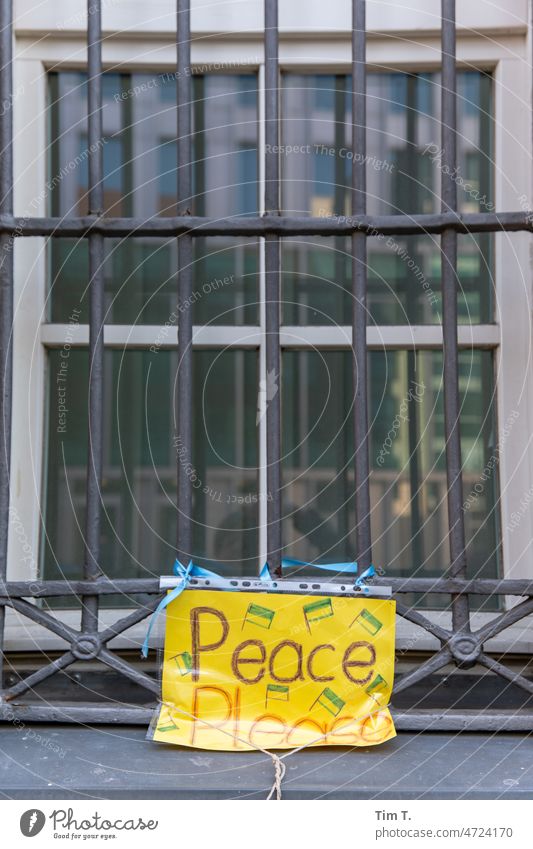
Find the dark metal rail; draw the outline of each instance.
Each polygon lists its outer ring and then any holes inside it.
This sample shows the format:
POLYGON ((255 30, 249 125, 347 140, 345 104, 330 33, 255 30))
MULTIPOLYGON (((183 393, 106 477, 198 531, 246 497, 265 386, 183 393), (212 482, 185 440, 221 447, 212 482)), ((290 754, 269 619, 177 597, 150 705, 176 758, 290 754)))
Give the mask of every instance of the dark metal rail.
MULTIPOLYGON (((0 416, 0 580, 5 581, 7 573, 9 518, 12 398, 12 339, 13 317, 13 236, 2 232, 0 239, 0 400, 1 407, 0 416)), ((12 110, 7 108, 0 121, 0 215, 13 215, 13 152, 12 143, 13 133, 12 110)), ((3 103, 11 103, 13 84, 12 49, 12 3, 0 3, 0 88, 0 96, 3 103)), ((0 678, 3 678, 3 654, 5 631, 5 607, 0 612, 0 678)))
MULTIPOLYGON (((356 518, 356 558, 362 570, 366 570, 371 562, 370 487, 368 432, 368 396, 366 339, 367 315, 367 234, 358 230, 352 234, 352 335, 353 357, 355 467, 354 471, 356 518)), ((352 147, 354 156, 352 162, 352 216, 366 215, 366 3, 352 0, 352 147)))
MULTIPOLYGON (((279 80, 278 57, 278 0, 265 0, 265 140, 266 144, 265 161, 265 212, 272 217, 279 217, 280 197, 279 174, 279 157, 275 152, 279 143, 279 80)), ((275 576, 281 576, 282 541, 281 504, 282 493, 281 482, 281 394, 278 390, 267 402, 266 416, 267 446, 267 509, 267 559, 275 576)), ((265 353, 267 381, 278 384, 281 379, 280 324, 280 241, 277 234, 265 233, 265 353)))
MULTIPOLYGON (((94 581, 100 574, 101 505, 101 487, 103 463, 104 413, 103 399, 104 393, 104 245, 101 233, 91 233, 89 239, 90 312, 89 321, 89 396, 88 451, 86 494, 86 517, 84 577, 94 581)), ((89 213, 97 217, 103 215, 102 87, 101 30, 101 0, 97 0, 92 5, 88 17, 87 43, 88 55, 88 132, 89 154, 88 162, 89 184, 88 194, 89 204, 89 213)), ((82 611, 81 632, 98 632, 98 595, 89 595, 82 598, 82 611)))
MULTIPOLYGON (((177 29, 178 215, 171 218, 106 218, 103 213, 101 0, 88 0, 89 216, 68 218, 21 218, 13 215, 13 140, 12 109, 5 109, 0 119, 0 457, 0 649, 3 645, 6 606, 49 630, 67 643, 66 652, 4 691, 0 718, 45 721, 146 723, 151 716, 148 708, 107 706, 103 703, 67 705, 19 704, 17 698, 73 662, 97 659, 145 688, 153 696, 160 690, 156 680, 108 649, 108 642, 151 614, 161 596, 158 579, 108 580, 100 557, 101 483, 104 414, 103 371, 103 263, 105 238, 137 236, 178 237, 177 297, 187 301, 192 290, 193 239, 212 235, 259 236, 264 238, 266 291, 265 302, 266 369, 275 381, 281 380, 280 321, 280 239, 287 235, 352 236, 353 347, 356 514, 355 542, 359 563, 367 565, 371 558, 366 347, 367 235, 404 235, 428 233, 441 235, 445 419, 449 525, 450 565, 442 579, 386 578, 376 581, 390 585, 398 598, 398 614, 438 639, 441 647, 429 659, 397 682, 397 693, 449 664, 464 668, 478 664, 532 694, 533 682, 486 654, 484 643, 533 612, 533 581, 467 579, 462 495, 458 384, 457 298, 457 233, 533 231, 532 217, 528 211, 459 215, 453 173, 456 160, 456 123, 455 0, 442 0, 442 146, 443 152, 442 205, 440 214, 367 216, 364 151, 366 143, 365 0, 352 0, 352 146, 361 155, 353 160, 352 216, 324 218, 291 218, 280 215, 280 163, 275 151, 279 130, 278 0, 265 0, 266 136, 265 216, 213 220, 193 215, 192 174, 190 43, 190 0, 177 0, 177 29), (89 238, 90 322, 89 447, 87 473, 86 537, 83 579, 74 581, 6 581, 9 514, 13 300, 13 239, 33 236, 82 237, 89 238), (427 615, 400 602, 403 594, 415 592, 452 595, 453 620, 449 629, 433 623, 427 615), (471 630, 469 595, 523 595, 522 602, 495 617, 476 631, 471 630), (30 600, 61 596, 82 599, 81 628, 74 630, 30 600), (103 631, 98 630, 99 596, 116 593, 132 598, 132 610, 103 631)), ((461 712, 408 711, 394 714, 399 728, 453 730, 533 730, 533 714, 481 711, 476 714, 461 712)), ((270 565, 278 573, 282 548, 281 523, 281 409, 279 391, 267 406, 267 488, 273 499, 268 500, 267 548, 270 565)), ((182 310, 178 318, 179 364, 177 379, 176 430, 189 457, 192 449, 192 311, 182 310)), ((186 562, 192 553, 192 484, 178 461, 177 555, 186 562)), ((0 0, 0 101, 10 102, 12 91, 12 0, 0 0)))
MULTIPOLYGON (((176 409, 177 435, 186 454, 177 453, 177 556, 180 561, 187 564, 192 556, 192 482, 186 472, 187 461, 192 462, 192 390, 193 384, 192 309, 178 310, 177 327, 178 331, 179 359, 177 376, 176 409)), ((190 0, 177 0, 177 138, 177 178, 178 210, 183 214, 189 214, 192 201, 192 164, 191 115, 192 89, 190 72, 190 0)), ((193 288, 193 244, 189 233, 183 233, 178 242, 178 267, 177 274, 179 303, 189 303, 193 288)))
POLYGON ((444 231, 452 229, 459 233, 512 232, 533 232, 533 216, 527 211, 488 213, 399 214, 374 216, 359 215, 318 218, 308 217, 289 217, 267 214, 257 217, 252 216, 215 219, 187 215, 146 219, 142 218, 119 218, 88 216, 67 218, 55 217, 31 218, 17 217, 10 214, 0 214, 0 233, 16 237, 41 236, 86 237, 96 231, 108 238, 135 236, 170 237, 189 233, 192 237, 203 238, 207 236, 266 236, 270 234, 282 237, 296 236, 350 236, 357 230, 369 235, 407 235, 440 234, 444 231))

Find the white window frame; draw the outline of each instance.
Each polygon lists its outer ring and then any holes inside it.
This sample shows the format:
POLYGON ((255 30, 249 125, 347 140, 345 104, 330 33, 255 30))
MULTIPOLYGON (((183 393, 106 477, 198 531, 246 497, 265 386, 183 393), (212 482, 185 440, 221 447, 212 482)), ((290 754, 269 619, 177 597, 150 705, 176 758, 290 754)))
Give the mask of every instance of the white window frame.
MULTIPOLYGON (((511 410, 520 411, 508 439, 502 440, 499 467, 504 578, 533 578, 533 515, 529 508, 514 531, 509 530, 513 509, 530 489, 533 473, 530 414, 533 409, 529 237, 526 233, 495 235, 496 324, 458 327, 460 345, 489 347, 495 351, 499 424, 505 423, 511 410)), ((8 558, 8 580, 32 580, 38 577, 42 485, 45 460, 45 371, 47 346, 58 347, 66 341, 67 325, 45 323, 46 277, 45 238, 18 239, 15 248, 15 307, 11 527, 8 558)), ((49 70, 83 68, 85 56, 83 5, 68 6, 45 3, 35 21, 18 25, 14 56, 14 116, 15 214, 46 215, 43 191, 47 177, 46 75, 49 70), (78 20, 66 34, 60 21, 74 21, 78 20), (33 199, 41 197, 38 207, 32 206, 33 199)), ((531 193, 530 76, 527 72, 530 38, 524 19, 525 3, 513 0, 512 7, 495 25, 493 38, 484 37, 481 16, 477 33, 458 30, 458 67, 491 70, 494 80, 495 153, 494 190, 496 210, 520 209, 520 195, 531 193)), ((404 10, 401 29, 392 16, 387 34, 369 34, 367 48, 368 66, 393 70, 437 70, 441 43, 429 25, 419 28, 421 9, 404 10)), ((264 64, 259 34, 246 34, 247 15, 230 35, 191 42, 194 67, 241 63, 239 70, 259 73, 259 188, 264 182, 264 64)), ((124 32, 103 39, 104 69, 163 72, 175 70, 174 18, 170 18, 159 32, 129 38, 124 32)), ((280 30, 280 65, 281 71, 350 72, 350 38, 347 29, 319 39, 307 20, 307 38, 280 30)), ((261 309, 258 327, 194 327, 194 344, 203 346, 242 345, 241 338, 247 337, 246 346, 259 349, 261 374, 265 373, 264 313, 261 309)), ((63 640, 9 609, 6 639, 7 649, 51 650, 63 647, 63 640)), ((430 326, 368 328, 368 347, 417 345, 423 348, 441 344, 442 328, 430 326)), ((282 346, 349 347, 351 338, 350 327, 281 327, 282 346)), ((105 328, 104 341, 108 347, 145 347, 157 342, 160 326, 111 326, 105 328)), ((533 625, 526 618, 488 643, 488 650, 533 650, 533 625)), ((421 651, 439 646, 433 637, 400 617, 398 624, 398 647, 416 644, 421 651)), ((140 624, 114 641, 114 647, 137 647, 146 625, 140 624)), ((260 428, 260 492, 266 492, 266 437, 264 423, 260 428)), ((260 499, 260 561, 266 556, 266 499, 260 499)), ((116 0, 103 1, 104 17, 125 13, 116 0)), ((79 612, 67 610, 54 614, 77 628, 79 612)), ((88 326, 79 327, 72 345, 88 345, 88 326)), ((447 625, 449 618, 447 611, 427 612, 428 617, 447 625)), ((142 23, 140 4, 135 0, 132 28, 142 23)), ((117 612, 105 608, 100 614, 102 623, 114 621, 117 612)), ((474 613, 473 626, 482 625, 492 614, 474 613)), ((210 30, 206 19, 197 13, 197 32, 210 30)), ((260 252, 260 293, 264 295, 264 260, 260 252)), ((18 6, 23 12, 28 0, 20 0, 18 6)), ((480 16, 487 3, 478 0, 480 16)), ((163 347, 175 344, 168 338, 163 347)))

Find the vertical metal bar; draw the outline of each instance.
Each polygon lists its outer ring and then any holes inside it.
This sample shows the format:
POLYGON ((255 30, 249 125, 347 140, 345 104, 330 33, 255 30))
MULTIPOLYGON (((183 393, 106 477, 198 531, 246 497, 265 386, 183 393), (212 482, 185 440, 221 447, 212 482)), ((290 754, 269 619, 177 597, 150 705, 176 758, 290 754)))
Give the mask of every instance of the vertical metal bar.
MULTIPOLYGON (((259 491, 261 495, 259 506, 259 542, 260 566, 268 560, 268 514, 269 504, 266 496, 268 491, 267 470, 267 445, 266 416, 261 416, 259 422, 259 491)), ((266 380, 266 347, 265 340, 266 336, 265 327, 266 318, 265 259, 264 250, 259 251, 259 318, 261 333, 259 352, 258 381, 266 380)), ((258 151, 259 186, 263 188, 265 180, 265 73, 264 64, 259 67, 258 84, 259 91, 258 100, 259 147, 258 151)), ((260 214, 264 214, 265 194, 261 189, 258 202, 260 214)))
MULTIPOLYGON (((422 564, 422 548, 420 498, 419 449, 419 434, 416 405, 411 398, 410 411, 408 419, 409 461, 411 550, 415 570, 419 570, 422 564)), ((418 185, 416 132, 417 126, 417 109, 416 90, 419 78, 411 73, 407 78, 406 127, 407 159, 407 171, 410 176, 407 193, 407 209, 401 211, 412 213, 418 211, 418 185)), ((407 350, 407 388, 411 391, 416 378, 417 356, 415 350, 407 350)), ((410 256, 415 257, 420 237, 415 236, 406 238, 407 249, 410 256)), ((409 298, 411 286, 407 285, 405 295, 409 298)))
MULTIPOLYGON (((7 571, 9 516, 11 436, 12 390, 12 339, 13 317, 13 251, 14 237, 4 233, 0 238, 0 415, 0 580, 5 582, 7 571)), ((0 120, 0 214, 7 215, 13 214, 13 127, 12 104, 12 0, 4 0, 0 5, 0 101, 4 106, 0 120)), ((3 688, 3 655, 5 620, 5 606, 0 608, 0 689, 3 688)))
MULTIPOLYGON (((187 471, 188 463, 192 463, 193 438, 192 415, 193 381, 193 362, 192 339, 193 317, 191 309, 178 310, 177 330, 178 336, 178 368, 176 384, 176 412, 177 432, 179 441, 177 471, 177 558, 186 566, 192 557, 192 483, 187 471)), ((178 136, 177 151, 177 174, 178 214, 190 214, 192 187, 191 96, 192 91, 190 61, 190 0, 177 0, 177 132, 178 136)), ((192 264, 193 260, 192 237, 187 234, 178 239, 178 265, 177 274, 178 304, 191 303, 192 287, 192 264)))
MULTIPOLYGON (((282 542, 281 520, 281 406, 279 386, 281 377, 280 332, 280 239, 276 236, 268 234, 265 238, 265 338, 267 394, 266 424, 267 432, 267 560, 274 574, 280 575, 282 542)), ((278 0, 265 0, 265 210, 267 214, 279 215, 279 157, 276 152, 279 141, 279 80, 278 57, 278 0)))
MULTIPOLYGON (((441 269, 443 308, 444 401, 446 450, 448 519, 449 526, 450 566, 448 572, 449 577, 466 577, 466 561, 461 463, 460 416, 458 378, 457 303, 457 233, 451 229, 445 229, 441 237, 441 269)), ((457 207, 457 192, 454 178, 457 156, 456 125, 456 57, 455 0, 441 0, 442 25, 441 144, 443 153, 441 175, 441 212, 455 211, 457 207)), ((467 596, 452 596, 453 630, 469 630, 469 601, 467 596)))
MULTIPOLYGON (((367 314, 367 245, 365 233, 355 232, 352 236, 352 289, 353 301, 352 330, 354 389, 355 475, 356 543, 356 556, 361 569, 367 568, 372 559, 371 548, 368 423, 367 349, 366 344, 367 314)), ((352 0, 352 146, 354 155, 352 161, 352 215, 366 215, 366 53, 366 0, 352 0)))
MULTIPOLYGON (((411 551, 413 564, 418 573, 423 561, 422 545, 423 539, 421 532, 422 527, 420 505, 420 471, 419 454, 421 450, 417 406, 411 395, 410 402, 408 422, 409 468, 410 494, 410 508, 411 518, 410 522, 411 534, 411 551)), ((408 392, 411 392, 416 376, 417 355, 415 351, 407 350, 407 380, 408 392)), ((415 174, 412 170, 409 174, 415 174)))
MULTIPOLYGON (((347 82, 346 75, 336 75, 334 97, 334 148, 336 152, 334 175, 334 192, 333 215, 345 215, 347 190, 346 183, 346 160, 338 154, 346 143, 347 130, 345 121, 347 102, 347 82)), ((342 505, 338 513, 338 535, 346 551, 346 555, 337 554, 342 559, 347 559, 354 554, 350 550, 352 544, 349 515, 353 489, 349 466, 345 459, 349 454, 352 436, 349 424, 342 431, 338 443, 338 473, 340 477, 339 484, 342 505)), ((344 291, 346 272, 346 237, 333 238, 335 279, 342 287, 342 305, 344 314, 344 304, 350 293, 344 291)), ((342 389, 339 395, 339 421, 344 421, 346 401, 351 395, 352 374, 351 361, 341 353, 342 360, 341 371, 338 377, 342 389)))
MULTIPOLYGON (((94 233, 89 238, 89 277, 90 281, 89 380, 88 451, 86 494, 86 526, 84 568, 84 578, 95 580, 100 575, 101 503, 101 488, 103 457, 103 414, 104 346, 103 334, 104 312, 104 250, 103 235, 94 233)), ((103 214, 103 155, 102 132, 102 71, 101 48, 101 0, 87 0, 88 18, 87 40, 88 56, 88 137, 89 215, 99 215, 103 214)), ((98 631, 98 595, 82 597, 82 631, 98 631)))

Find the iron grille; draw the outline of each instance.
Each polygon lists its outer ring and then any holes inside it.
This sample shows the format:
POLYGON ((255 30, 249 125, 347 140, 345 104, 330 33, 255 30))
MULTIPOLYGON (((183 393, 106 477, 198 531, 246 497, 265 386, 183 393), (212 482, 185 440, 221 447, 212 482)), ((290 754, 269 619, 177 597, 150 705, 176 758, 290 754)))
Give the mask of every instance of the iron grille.
MULTIPOLYGON (((347 218, 296 218, 280 214, 279 111, 278 0, 264 0, 266 84, 265 215, 212 220, 191 215, 187 205, 192 193, 190 0, 177 0, 178 216, 167 218, 104 218, 103 212, 101 0, 88 0, 89 215, 82 217, 15 218, 13 207, 13 112, 7 108, 0 119, 0 340, 2 359, 1 381, 0 458, 0 640, 3 647, 6 605, 67 641, 69 648, 59 657, 3 691, 3 719, 7 710, 27 721, 62 721, 146 723, 151 715, 151 707, 108 707, 103 703, 62 705, 21 703, 18 698, 52 675, 77 661, 99 661, 157 696, 157 682, 107 648, 107 642, 150 615, 161 597, 158 579, 108 580, 102 572, 100 558, 101 498, 104 407, 103 398, 104 240, 115 237, 166 236, 179 238, 177 277, 178 299, 187 302, 192 293, 192 239, 208 236, 256 236, 264 238, 266 275, 266 369, 280 374, 280 241, 287 236, 350 236, 352 257, 354 406, 356 519, 356 557, 363 568, 369 565, 371 556, 366 347, 367 239, 369 235, 441 234, 445 424, 450 560, 446 574, 438 579, 412 577, 380 580, 392 585, 396 597, 413 592, 451 594, 452 629, 441 628, 422 613, 398 601, 398 614, 438 638, 440 649, 396 683, 396 694, 451 663, 466 669, 478 663, 533 695, 533 682, 490 657, 483 649, 486 641, 533 612, 533 580, 467 580, 459 421, 457 299, 457 238, 460 233, 532 231, 533 225, 528 212, 458 214, 456 185, 452 177, 456 162, 456 45, 455 0, 442 0, 442 118, 441 212, 437 214, 367 216, 365 160, 366 131, 366 43, 365 0, 352 0, 352 150, 352 216, 347 218), (13 299, 13 239, 32 236, 81 237, 89 241, 90 313, 89 445, 87 474, 84 580, 7 581, 7 549, 9 518, 13 299), (471 630, 469 596, 518 595, 525 599, 476 631, 471 630), (99 598, 119 592, 138 597, 139 607, 104 630, 98 631, 99 598), (64 596, 82 599, 81 627, 78 632, 29 600, 64 596)), ((526 712, 441 712, 412 710, 394 713, 398 729, 533 730, 533 714, 526 712)), ((267 408, 267 486, 274 499, 268 501, 268 560, 275 573, 280 574, 281 542, 281 413, 279 392, 267 408)), ((177 427, 184 446, 190 451, 193 429, 191 399, 192 381, 192 314, 186 309, 178 317, 177 427)), ((177 463, 177 556, 186 563, 192 552, 191 512, 193 486, 181 463, 177 463)), ((12 0, 0 0, 0 100, 9 102, 12 91, 12 0)))

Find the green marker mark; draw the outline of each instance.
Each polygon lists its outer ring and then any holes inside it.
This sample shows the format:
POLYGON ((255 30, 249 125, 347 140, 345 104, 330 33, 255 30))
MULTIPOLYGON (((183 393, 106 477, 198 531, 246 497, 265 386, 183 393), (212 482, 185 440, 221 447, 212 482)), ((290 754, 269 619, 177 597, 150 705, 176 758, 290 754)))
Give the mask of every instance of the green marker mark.
POLYGON ((192 657, 190 653, 185 651, 171 658, 171 660, 175 661, 181 676, 189 675, 192 670, 192 657))
POLYGON ((352 626, 356 622, 374 637, 384 624, 371 614, 367 609, 363 609, 352 623, 352 626))
POLYGON ((315 701, 311 707, 311 710, 318 704, 334 716, 337 716, 345 705, 345 701, 343 700, 329 688, 325 688, 315 701))
POLYGON ((157 732, 167 732, 177 730, 179 730, 179 726, 175 722, 169 712, 168 720, 170 724, 161 725, 157 726, 157 732))
POLYGON ((244 618, 242 628, 247 623, 261 627, 265 629, 269 629, 272 623, 276 611, 251 603, 248 607, 244 618))
POLYGON ((380 674, 376 674, 375 678, 365 690, 366 693, 373 696, 375 693, 382 692, 386 690, 388 686, 386 681, 380 674))
POLYGON ((284 685, 280 685, 268 684, 266 689, 266 693, 265 706, 267 705, 269 700, 285 701, 289 701, 289 687, 284 685))
POLYGON ((308 630, 310 631, 310 625, 322 619, 328 618, 334 616, 331 599, 327 599, 323 599, 303 606, 303 610, 304 616, 308 630))

